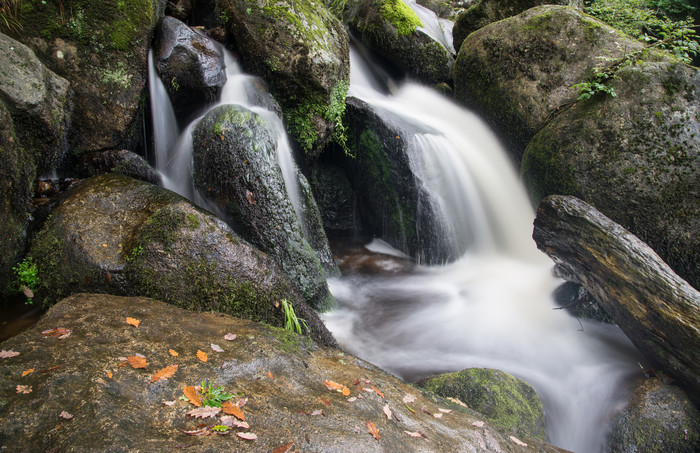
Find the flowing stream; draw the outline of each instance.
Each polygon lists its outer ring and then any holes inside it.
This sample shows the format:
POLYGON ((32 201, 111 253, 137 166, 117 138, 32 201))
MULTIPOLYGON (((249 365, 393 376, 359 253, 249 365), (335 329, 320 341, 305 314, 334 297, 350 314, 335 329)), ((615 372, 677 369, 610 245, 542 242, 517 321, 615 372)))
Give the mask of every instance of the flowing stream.
MULTIPOLYGON (((371 68, 352 50, 350 94, 370 104, 380 116, 414 128, 409 152, 418 183, 426 186, 441 207, 447 229, 457 235, 456 244, 466 251, 455 263, 434 267, 417 266, 409 273, 349 276, 330 281, 331 291, 340 303, 338 309, 322 317, 341 345, 350 352, 412 382, 432 374, 474 367, 494 368, 506 371, 531 383, 544 403, 549 441, 575 452, 602 452, 611 416, 627 401, 627 381, 639 372, 639 354, 618 328, 591 321, 579 321, 562 310, 555 310, 551 294, 561 282, 552 276, 552 262, 537 250, 531 237, 534 214, 516 174, 496 138, 479 118, 429 89, 408 82, 390 96, 376 89, 383 84, 373 79, 371 68)), ((376 241, 368 246, 371 251, 399 255, 386 247, 378 249, 376 241)))

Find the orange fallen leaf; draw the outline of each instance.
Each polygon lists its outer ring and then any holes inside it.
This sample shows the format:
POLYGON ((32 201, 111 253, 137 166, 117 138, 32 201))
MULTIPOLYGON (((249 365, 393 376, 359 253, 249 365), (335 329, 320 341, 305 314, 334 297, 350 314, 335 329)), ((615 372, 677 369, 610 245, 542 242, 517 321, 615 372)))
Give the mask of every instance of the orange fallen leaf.
POLYGON ((174 351, 173 349, 169 349, 169 351, 170 355, 174 357, 178 357, 179 356, 178 352, 174 351))
POLYGON ((270 379, 274 380, 275 378, 273 374, 269 371, 268 370, 267 374, 270 379))
POLYGON ((366 425, 370 434, 377 440, 379 440, 380 436, 378 430, 376 426, 373 422, 367 420, 366 425))
POLYGON ((196 406, 201 407, 202 407, 202 403, 200 398, 195 387, 189 386, 187 386, 183 388, 183 394, 188 398, 189 402, 196 406))
POLYGON ((106 276, 105 274, 108 283, 111 283, 112 279, 111 274, 108 272, 106 272, 106 276))
POLYGON ((207 354, 204 351, 198 350, 196 354, 197 358, 201 361, 203 362, 207 362, 208 358, 207 354))
POLYGON ((288 442, 290 443, 276 447, 272 450, 272 453, 286 453, 290 451, 294 443, 295 442, 288 442))
POLYGON ((350 395, 350 390, 345 386, 341 384, 334 382, 335 381, 324 380, 323 382, 326 387, 330 390, 334 390, 339 392, 346 396, 346 397, 350 395))
POLYGON ((159 370, 151 377, 150 382, 156 382, 172 377, 177 370, 179 365, 171 365, 166 367, 159 370))
POLYGON ((22 372, 21 377, 25 377, 26 375, 30 374, 36 370, 34 369, 29 369, 22 372))
POLYGON ((245 416, 242 410, 234 403, 230 401, 226 401, 222 406, 223 411, 227 414, 232 415, 241 420, 245 421, 245 416))
POLYGON ((253 197, 253 193, 250 191, 246 190, 246 198, 248 202, 252 205, 255 205, 256 203, 256 202, 253 197))
POLYGON ((140 320, 131 317, 127 317, 126 320, 127 324, 134 326, 138 328, 140 323, 140 320))
POLYGON ((376 387, 373 385, 371 385, 371 387, 375 392, 378 395, 382 398, 384 398, 385 397, 383 393, 376 387))
POLYGON ((47 336, 64 337, 62 336, 70 335, 71 331, 70 329, 62 328, 63 327, 59 327, 57 328, 41 331, 42 335, 47 336))
POLYGON ((16 388, 16 392, 19 393, 24 394, 28 394, 32 392, 32 386, 22 385, 17 385, 16 388))
POLYGON ((321 396, 322 403, 327 406, 331 406, 331 401, 329 399, 322 397, 321 396))
POLYGON ((131 356, 130 355, 127 359, 128 364, 132 366, 132 368, 145 368, 148 364, 145 358, 141 356, 135 355, 131 356))
POLYGON ((112 379, 113 375, 114 374, 110 371, 107 372, 107 377, 110 379, 112 379))

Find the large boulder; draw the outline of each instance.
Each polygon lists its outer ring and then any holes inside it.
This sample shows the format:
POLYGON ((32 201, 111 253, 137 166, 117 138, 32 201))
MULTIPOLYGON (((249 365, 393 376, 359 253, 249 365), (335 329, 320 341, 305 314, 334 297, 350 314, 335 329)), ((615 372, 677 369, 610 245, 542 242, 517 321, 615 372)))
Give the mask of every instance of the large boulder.
POLYGON ((70 192, 59 206, 55 209, 33 241, 29 254, 37 264, 40 285, 35 291, 35 300, 49 305, 72 293, 83 291, 95 291, 122 295, 135 294, 161 298, 170 303, 193 310, 217 311, 281 326, 285 323, 283 309, 277 306, 283 298, 292 303, 298 315, 306 320, 312 335, 327 343, 333 343, 332 338, 313 310, 309 309, 290 281, 269 256, 256 249, 240 238, 221 220, 197 208, 181 197, 160 187, 115 174, 108 174, 92 178, 70 192))
POLYGON ((700 414, 693 404, 679 388, 665 383, 659 378, 638 380, 633 394, 627 407, 614 421, 607 450, 612 453, 642 452, 657 453, 685 452, 690 453, 697 452, 700 447, 700 414))
POLYGON ((626 53, 641 49, 642 44, 574 8, 561 6, 547 5, 530 9, 519 15, 491 24, 471 34, 460 47, 454 69, 454 92, 456 100, 481 115, 497 132, 512 154, 514 162, 519 165, 524 148, 536 132, 545 125, 549 118, 566 104, 576 100, 579 90, 572 85, 586 81, 595 67, 604 65, 605 61, 618 59, 626 53))
POLYGON ((665 58, 660 61, 647 61, 620 69, 612 85, 618 97, 597 97, 577 103, 556 116, 528 143, 522 163, 522 176, 535 202, 550 194, 574 195, 584 200, 649 244, 676 272, 696 288, 700 288, 700 146, 697 138, 700 134, 700 70, 665 58))
POLYGON ((264 251, 274 256, 308 302, 316 309, 329 309, 333 300, 328 289, 321 263, 314 249, 304 236, 303 229, 289 197, 277 156, 277 133, 270 122, 257 113, 237 105, 223 105, 211 110, 196 126, 193 133, 193 143, 194 181, 195 187, 209 198, 223 211, 226 218, 239 234, 264 251))
POLYGON ((67 134, 71 116, 71 94, 68 81, 57 75, 40 62, 32 50, 23 44, 5 35, 0 33, 0 94, 0 98, 12 115, 17 134, 24 148, 33 154, 39 173, 45 173, 55 168, 63 159, 67 146, 67 134))
POLYGON ((530 8, 541 5, 548 4, 570 5, 581 8, 583 4, 583 0, 477 0, 457 17, 453 30, 453 38, 454 48, 458 50, 466 37, 473 32, 491 23, 499 21, 518 14, 530 8))
POLYGON ((502 433, 476 414, 422 391, 361 360, 335 349, 320 347, 308 339, 283 330, 219 314, 188 312, 153 299, 77 294, 55 305, 34 327, 0 344, 0 350, 18 352, 17 356, 0 359, 0 443, 16 451, 54 451, 68 448, 78 451, 133 451, 170 452, 185 448, 187 452, 238 451, 245 452, 298 451, 316 452, 347 451, 378 452, 386 451, 441 452, 559 452, 563 451, 541 441, 502 433), (231 429, 227 435, 216 435, 213 426, 234 423, 222 413, 201 419, 207 409, 199 409, 200 417, 186 415, 198 407, 182 398, 185 386, 195 387, 200 395, 202 381, 233 396, 234 403, 244 399, 240 414, 250 428, 231 429), (42 336, 42 331, 58 328, 71 329, 69 337, 42 336), (132 368, 124 358, 143 355, 146 368, 132 368), (172 376, 157 381, 157 370, 178 365, 172 376), (430 412, 410 409, 402 401, 410 393, 416 400, 409 405, 430 412), (235 433, 252 432, 258 439, 246 440, 235 433), (126 323, 126 316, 140 320, 138 328, 126 323), (196 357, 198 350, 208 353, 206 363, 196 357), (228 332, 237 335, 231 342, 224 338, 228 332), (376 426, 376 439, 367 427, 376 426), (213 345, 218 345, 224 352, 214 352, 213 345), (445 415, 438 409, 453 409, 445 415))
POLYGON ((176 112, 186 114, 191 113, 204 106, 213 103, 218 100, 223 86, 226 81, 225 67, 223 53, 219 45, 205 35, 196 32, 189 28, 186 24, 175 18, 166 16, 160 20, 155 30, 154 57, 157 71, 167 90, 176 112))
POLYGON ((136 144, 142 140, 139 114, 147 78, 147 55, 154 25, 164 10, 165 0, 126 0, 115 2, 96 2, 89 0, 73 0, 69 2, 33 0, 21 1, 22 32, 16 37, 32 48, 43 63, 56 73, 69 81, 74 92, 74 108, 69 138, 74 155, 78 155, 85 151, 108 149, 134 149, 136 144))
POLYGON ((700 293, 681 278, 645 243, 586 203, 572 196, 550 196, 543 200, 538 209, 533 236, 539 248, 550 256, 567 275, 567 279, 581 284, 592 294, 646 358, 686 389, 696 402, 700 401, 700 293))
POLYGON ((400 0, 357 0, 348 3, 347 21, 351 29, 366 46, 388 61, 420 80, 430 84, 452 81, 451 73, 454 60, 452 44, 449 38, 452 29, 445 31, 435 17, 421 19, 406 1, 400 0), (426 28, 429 24, 438 31, 433 33, 426 28), (432 18, 434 23, 423 23, 432 18))
POLYGON ((324 229, 329 235, 336 234, 342 236, 351 237, 355 228, 355 199, 352 187, 344 171, 340 166, 317 161, 310 169, 310 182, 321 213, 324 229))
POLYGON ((506 431, 511 431, 526 436, 533 437, 545 440, 545 419, 542 404, 534 389, 528 383, 500 370, 481 368, 470 368, 458 372, 446 373, 425 379, 419 384, 441 396, 455 398, 465 403, 474 410, 480 413, 496 426, 506 431))
POLYGON ((126 150, 108 150, 106 151, 97 151, 85 154, 82 158, 81 171, 90 176, 111 172, 126 176, 155 184, 161 184, 162 180, 161 175, 141 156, 133 152, 126 150))
POLYGON ((311 157, 318 155, 334 133, 342 134, 341 130, 336 131, 336 125, 340 128, 345 105, 345 98, 349 84, 349 52, 348 37, 342 25, 320 0, 282 0, 272 3, 265 0, 246 1, 238 0, 217 0, 217 9, 222 17, 246 68, 251 72, 263 78, 269 85, 273 94, 282 107, 286 118, 288 131, 311 157))

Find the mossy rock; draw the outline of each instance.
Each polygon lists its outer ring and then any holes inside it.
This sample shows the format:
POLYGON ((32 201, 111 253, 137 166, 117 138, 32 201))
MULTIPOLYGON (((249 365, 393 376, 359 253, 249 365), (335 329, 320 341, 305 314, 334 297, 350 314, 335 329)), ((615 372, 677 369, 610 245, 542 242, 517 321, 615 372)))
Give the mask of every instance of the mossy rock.
POLYGON ((98 151, 85 154, 82 159, 81 171, 89 177, 109 172, 117 173, 126 176, 155 184, 161 184, 162 179, 160 174, 141 156, 128 150, 109 150, 107 151, 98 151))
POLYGON ((641 452, 658 453, 696 453, 700 447, 700 413, 689 399, 678 387, 666 384, 659 378, 652 378, 638 381, 628 407, 618 416, 613 425, 607 450, 613 453, 641 452))
POLYGON ((469 35, 460 48, 454 68, 455 100, 480 114, 497 132, 511 154, 515 164, 519 165, 526 145, 538 130, 561 108, 577 99, 579 90, 572 85, 587 81, 594 68, 603 66, 607 60, 615 60, 630 52, 641 49, 642 44, 572 7, 548 5, 532 8, 519 15, 488 25, 469 35))
POLYGON ((346 20, 351 29, 365 45, 392 64, 409 74, 428 84, 436 84, 442 82, 452 82, 451 72, 454 59, 451 49, 430 36, 421 28, 425 25, 411 8, 401 0, 355 0, 347 6, 346 20))
POLYGON ((272 93, 282 107, 286 120, 287 130, 311 159, 316 158, 334 134, 342 134, 342 118, 345 106, 345 98, 349 84, 349 47, 347 34, 338 19, 330 13, 323 2, 318 0, 282 0, 274 3, 263 0, 216 0, 217 10, 231 36, 247 70, 263 78, 269 85, 272 93))
MULTIPOLYGON (((327 286, 322 265, 313 247, 305 237, 303 229, 287 191, 276 153, 277 136, 272 124, 256 113, 243 107, 235 105, 224 105, 211 110, 197 125, 193 133, 194 184, 197 189, 206 194, 222 211, 226 219, 241 236, 274 257, 282 268, 290 277, 307 302, 316 309, 329 309, 333 301, 327 286)), ((320 241, 327 243, 324 236, 320 241)))
POLYGON ((147 55, 154 25, 164 10, 165 0, 125 0, 110 2, 96 2, 88 0, 73 0, 69 2, 33 0, 21 1, 21 15, 23 28, 16 38, 31 47, 44 64, 57 74, 69 81, 74 92, 74 109, 70 133, 70 145, 74 154, 79 155, 86 151, 121 148, 132 149, 142 140, 140 123, 138 117, 144 99, 147 79, 147 55))
POLYGON ((666 59, 654 62, 660 56, 652 54, 645 62, 618 70, 619 79, 612 83, 618 97, 599 97, 579 102, 557 115, 528 143, 522 163, 523 178, 535 203, 550 194, 573 195, 589 203, 647 243, 683 278, 696 288, 700 288, 700 150, 698 140, 700 133, 700 73, 698 69, 666 59))
POLYGON ((29 253, 37 264, 39 283, 34 300, 50 306, 61 298, 77 292, 90 291, 122 295, 140 295, 159 298, 174 305, 196 311, 216 311, 280 326, 284 326, 284 314, 277 304, 282 299, 290 300, 299 316, 308 322, 310 334, 324 343, 333 344, 332 338, 315 313, 304 302, 289 279, 269 257, 240 238, 222 221, 198 208, 174 193, 153 185, 115 174, 108 174, 91 178, 72 191, 50 216, 34 240, 29 253))
POLYGON ((544 414, 541 402, 535 391, 528 383, 499 370, 479 368, 472 368, 456 372, 443 374, 423 380, 420 385, 444 397, 456 398, 466 403, 472 409, 483 414, 485 418, 501 429, 545 440, 545 423, 544 414))

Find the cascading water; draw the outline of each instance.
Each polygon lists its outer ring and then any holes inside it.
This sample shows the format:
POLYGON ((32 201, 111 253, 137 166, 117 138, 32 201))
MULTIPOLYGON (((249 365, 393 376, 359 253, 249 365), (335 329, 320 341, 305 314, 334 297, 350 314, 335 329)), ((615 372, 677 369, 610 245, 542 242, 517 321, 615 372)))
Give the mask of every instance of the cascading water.
POLYGON ((350 94, 370 104, 380 116, 388 116, 406 125, 416 125, 408 153, 417 153, 414 166, 419 184, 424 184, 442 206, 446 228, 457 235, 470 234, 468 251, 456 262, 440 267, 419 267, 409 275, 379 276, 353 276, 332 280, 329 287, 341 306, 323 318, 341 345, 354 354, 411 381, 432 374, 474 367, 496 368, 514 374, 534 386, 545 407, 550 442, 576 452, 597 452, 603 449, 609 418, 627 398, 626 381, 638 371, 639 354, 618 328, 591 321, 579 321, 554 306, 550 295, 560 282, 551 276, 552 264, 536 248, 531 237, 533 214, 523 189, 496 138, 478 118, 432 91, 409 82, 391 97, 378 92, 364 63, 352 52, 350 94))

